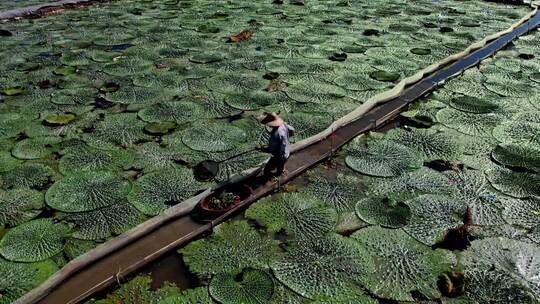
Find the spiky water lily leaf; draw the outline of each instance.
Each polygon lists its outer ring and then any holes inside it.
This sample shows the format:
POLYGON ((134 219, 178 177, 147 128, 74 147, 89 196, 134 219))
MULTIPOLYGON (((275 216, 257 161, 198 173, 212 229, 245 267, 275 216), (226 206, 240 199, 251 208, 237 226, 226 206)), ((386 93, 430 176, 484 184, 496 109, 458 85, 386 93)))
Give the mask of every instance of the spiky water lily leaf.
POLYGON ((463 202, 456 200, 452 197, 439 195, 423 195, 407 202, 412 214, 409 224, 403 228, 407 233, 419 241, 430 246, 435 244, 443 240, 444 236, 449 229, 454 228, 462 224, 466 209, 463 202))
POLYGON ((212 297, 220 303, 241 304, 252 304, 267 303, 273 295, 274 289, 274 284, 272 279, 265 271, 248 269, 235 277, 235 275, 227 274, 218 274, 213 277, 209 285, 209 291, 212 297))
POLYGON ((140 58, 127 58, 119 57, 112 63, 108 63, 103 66, 103 71, 108 74, 113 76, 124 77, 143 74, 151 70, 151 62, 144 60, 140 58))
POLYGON ((486 94, 486 90, 482 83, 485 78, 477 69, 469 69, 464 72, 462 76, 451 80, 445 85, 445 88, 456 93, 460 94, 479 98, 484 96, 486 94))
POLYGON ((439 111, 436 115, 437 121, 449 128, 454 129, 465 134, 474 136, 491 137, 491 131, 503 121, 503 117, 497 114, 492 113, 482 114, 467 113, 457 110, 449 108, 446 108, 439 111))
POLYGON ((493 129, 493 136, 500 141, 504 143, 529 144, 540 146, 540 123, 536 123, 524 121, 506 121, 493 129))
POLYGON ((69 223, 74 224, 74 229, 72 237, 87 240, 96 240, 108 238, 112 235, 117 235, 122 233, 135 226, 145 220, 145 216, 130 204, 126 202, 121 203, 82 213, 76 213, 61 215, 59 218, 69 223))
POLYGON ((12 137, 22 132, 29 121, 29 118, 23 115, 15 113, 0 113, 0 138, 5 138, 12 137))
POLYGON ((177 168, 153 172, 146 174, 141 177, 134 183, 132 191, 128 194, 128 200, 138 209, 145 214, 150 215, 156 215, 168 208, 169 206, 177 204, 192 196, 200 190, 205 189, 207 185, 196 181, 193 176, 190 170, 183 168, 177 168))
POLYGON ((176 101, 172 102, 165 102, 152 105, 141 110, 138 114, 141 119, 148 122, 156 122, 173 121, 181 124, 199 119, 203 116, 204 109, 201 105, 190 102, 182 101, 176 101))
POLYGON ((414 301, 411 292, 416 290, 431 300, 441 296, 437 286, 437 277, 452 267, 456 262, 453 254, 444 250, 434 250, 420 243, 401 230, 394 230, 373 226, 364 228, 353 234, 352 238, 358 240, 358 244, 370 254, 370 263, 374 264, 375 270, 369 275, 362 278, 365 287, 379 297, 401 301, 414 301))
POLYGON ((41 208, 44 206, 44 198, 42 193, 38 191, 25 188, 15 188, 7 191, 0 190, 0 225, 15 226, 28 221, 32 219, 42 212, 41 208))
POLYGON ((317 198, 308 195, 296 193, 282 193, 276 201, 271 198, 265 198, 250 207, 246 212, 246 216, 250 218, 255 219, 261 223, 271 232, 277 232, 283 229, 288 233, 300 238, 308 238, 308 239, 320 237, 332 231, 336 225, 337 219, 336 212, 317 198))
POLYGON ((70 261, 86 253, 95 248, 98 244, 94 241, 84 240, 72 238, 67 238, 65 244, 64 248, 64 252, 66 256, 70 261))
POLYGON ((241 129, 237 127, 229 125, 213 124, 208 125, 201 125, 188 129, 183 132, 182 141, 190 148, 197 151, 220 152, 230 150, 246 140, 246 133, 241 129))
POLYGON ((383 89, 389 86, 387 85, 389 84, 370 78, 368 74, 362 73, 356 73, 354 74, 346 74, 338 77, 333 81, 338 85, 349 90, 360 91, 374 90, 383 89))
POLYGON ((529 243, 499 237, 473 241, 471 245, 463 254, 462 262, 464 267, 465 283, 467 296, 479 302, 502 303, 537 303, 540 290, 540 248, 529 243))
POLYGON ((229 158, 241 152, 235 149, 220 153, 217 155, 212 155, 210 159, 220 162, 220 167, 215 179, 219 181, 228 181, 232 177, 237 174, 239 174, 246 170, 260 166, 269 158, 267 154, 256 151, 251 153, 248 153, 238 157, 232 159, 226 160, 226 158, 229 158))
POLYGON ((41 262, 31 263, 18 263, 0 259, 0 289, 2 290, 0 293, 0 303, 11 303, 29 291, 42 283, 50 276, 58 270, 58 266, 51 260, 46 260, 41 262))
POLYGON ((370 198, 365 198, 357 202, 355 209, 357 216, 364 221, 370 224, 379 225, 384 227, 397 228, 405 226, 409 220, 411 213, 408 206, 402 203, 393 201, 388 199, 370 198))
POLYGON ((151 138, 143 132, 145 125, 145 123, 137 119, 137 113, 123 113, 121 114, 114 114, 106 116, 104 120, 100 122, 96 125, 95 130, 84 138, 88 144, 97 148, 115 148, 116 146, 129 147, 140 141, 151 138))
POLYGON ((498 190, 508 195, 519 198, 524 198, 532 196, 540 196, 540 187, 538 187, 540 180, 540 174, 521 172, 515 172, 509 169, 497 166, 487 170, 486 175, 493 187, 498 190))
POLYGON ((224 94, 224 100, 226 104, 236 109, 245 110, 256 110, 269 105, 290 101, 288 97, 284 93, 280 92, 254 91, 248 94, 240 94, 236 93, 230 94, 224 94))
POLYGON ((403 129, 395 129, 389 132, 385 138, 385 139, 394 141, 406 146, 417 151, 420 155, 424 156, 425 161, 435 160, 439 159, 446 160, 453 160, 461 155, 461 147, 458 141, 454 137, 447 133, 438 131, 434 129, 421 129, 411 128, 410 132, 403 129))
POLYGON ((82 171, 65 177, 54 183, 48 190, 45 197, 47 204, 54 209, 66 212, 81 212, 93 210, 111 205, 125 198, 131 188, 130 182, 111 172, 105 171, 82 171))
POLYGON ((326 114, 320 114, 300 112, 295 112, 293 113, 287 113, 280 116, 287 122, 287 123, 295 128, 295 136, 289 139, 292 141, 299 141, 306 138, 310 137, 322 131, 328 127, 332 122, 332 117, 326 114))
POLYGON ((346 175, 339 173, 338 174, 335 179, 328 178, 314 175, 310 177, 310 181, 306 187, 301 190, 304 192, 320 199, 324 204, 332 206, 336 211, 341 212, 353 211, 356 203, 362 196, 359 190, 360 186, 360 180, 352 175, 346 175))
POLYGON ((396 176, 404 172, 411 171, 412 169, 419 168, 421 164, 421 160, 414 151, 407 147, 394 142, 382 140, 369 142, 365 145, 354 143, 349 147, 349 153, 345 160, 346 164, 354 170, 360 173, 373 176, 388 177, 396 176))
POLYGON ((162 300, 157 303, 159 304, 214 304, 214 301, 210 298, 209 293, 207 287, 197 287, 199 288, 185 290, 179 295, 175 294, 167 296, 162 300))
POLYGON ((156 304, 160 303, 172 293, 176 292, 177 288, 172 288, 167 285, 157 290, 152 290, 151 286, 152 282, 152 278, 147 275, 140 275, 128 282, 121 285, 121 287, 113 293, 107 296, 105 304, 112 303, 116 303, 135 304, 139 303, 156 304))
POLYGON ((36 138, 31 138, 25 139, 17 143, 14 147, 12 151, 12 155, 20 159, 35 159, 44 158, 48 156, 54 152, 54 146, 62 141, 62 139, 58 137, 40 137, 36 138))
POLYGON ((117 149, 111 150, 99 149, 87 146, 80 146, 80 147, 72 149, 61 158, 59 164, 59 171, 64 174, 69 174, 80 171, 117 171, 125 168, 133 162, 134 155, 130 151, 117 149))
POLYGON ((9 170, 15 167, 21 163, 22 163, 22 161, 13 157, 10 151, 0 151, 0 172, 4 172, 9 170))
POLYGON ((20 262, 35 262, 44 260, 53 256, 59 253, 63 250, 65 236, 69 233, 69 228, 61 224, 55 224, 51 219, 45 218, 31 221, 20 225, 12 229, 0 241, 0 254, 4 257, 9 260, 20 262))
POLYGON ((161 145, 154 142, 150 142, 136 147, 135 154, 135 159, 133 165, 136 168, 141 169, 145 172, 156 171, 162 169, 172 168, 177 167, 178 163, 187 162, 188 158, 187 158, 189 150, 187 147, 180 148, 175 145, 161 145))
POLYGON ((162 90, 158 90, 155 88, 146 88, 131 86, 125 86, 117 91, 110 93, 106 94, 107 100, 117 103, 124 104, 151 104, 159 102, 168 99, 171 95, 166 91, 162 90))
POLYGON ((527 144, 499 144, 492 152, 492 156, 495 161, 504 165, 514 167, 527 168, 535 171, 540 173, 540 148, 533 145, 527 144))
POLYGON ((454 108, 461 111, 480 114, 489 113, 495 111, 500 107, 496 103, 492 102, 487 96, 483 98, 478 98, 470 96, 462 95, 461 96, 455 97, 450 100, 449 105, 454 108))
POLYGON ((43 186, 49 182, 49 178, 53 176, 54 172, 51 168, 45 165, 36 163, 26 163, 19 165, 8 171, 0 174, 0 184, 4 187, 22 187, 39 188, 43 186))
POLYGON ((536 197, 525 200, 521 200, 511 199, 505 200, 505 207, 503 213, 504 218, 508 223, 521 226, 532 230, 532 231, 540 229, 540 198, 536 197))
POLYGON ((458 172, 451 171, 443 173, 448 177, 448 182, 457 190, 454 195, 454 199, 461 202, 467 207, 471 207, 473 224, 478 225, 500 225, 505 223, 502 217, 499 200, 495 191, 490 185, 482 171, 474 170, 466 170, 458 172))
POLYGON ((408 172, 394 178, 388 178, 382 179, 378 178, 367 181, 371 193, 378 197, 387 197, 399 201, 403 201, 425 194, 452 194, 453 190, 454 190, 447 177, 436 171, 423 167, 419 169, 411 172, 408 172))
POLYGON ((207 80, 206 85, 212 90, 222 93, 248 93, 253 91, 257 91, 265 89, 269 82, 258 75, 253 75, 249 74, 244 75, 234 74, 227 74, 214 77, 207 80))
POLYGON ((487 89, 495 93, 503 96, 512 97, 526 97, 531 95, 532 91, 531 87, 529 84, 506 77, 502 76, 497 79, 489 78, 484 85, 485 85, 487 89))
POLYGON ((190 57, 189 60, 192 62, 202 64, 206 64, 210 63, 217 62, 224 60, 225 58, 224 54, 221 52, 200 52, 190 57))
POLYGON ((222 224, 215 228, 214 233, 211 238, 203 240, 198 240, 191 243, 179 251, 190 270, 200 276, 206 276, 219 273, 237 273, 245 268, 267 269, 269 263, 274 257, 278 250, 277 246, 278 242, 260 234, 254 229, 249 226, 247 222, 243 221, 230 221, 222 224))
POLYGON ((288 88, 286 94, 292 99, 299 102, 306 103, 314 103, 329 104, 338 101, 347 94, 342 88, 332 85, 320 82, 305 82, 293 85, 288 88))
POLYGON ((332 234, 325 237, 301 241, 296 245, 288 250, 286 254, 271 264, 272 271, 277 279, 286 286, 302 296, 312 299, 319 297, 331 297, 342 294, 353 294, 358 293, 357 285, 360 279, 373 271, 373 262, 369 261, 368 253, 353 240, 342 236, 332 234))

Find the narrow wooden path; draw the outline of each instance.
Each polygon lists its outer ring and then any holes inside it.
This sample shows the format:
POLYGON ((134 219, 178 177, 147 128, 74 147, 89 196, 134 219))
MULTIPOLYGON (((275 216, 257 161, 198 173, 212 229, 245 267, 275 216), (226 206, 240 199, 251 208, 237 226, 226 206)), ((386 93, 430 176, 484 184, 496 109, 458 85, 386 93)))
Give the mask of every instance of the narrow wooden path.
POLYGON ((62 0, 53 2, 49 2, 44 0, 43 3, 29 6, 21 8, 17 8, 3 11, 0 11, 0 20, 6 20, 29 17, 38 17, 48 13, 65 9, 82 7, 104 2, 107 2, 111 0, 62 0))
MULTIPOLYGON (((131 274, 170 251, 186 243, 211 231, 214 226, 227 219, 258 199, 270 193, 278 187, 278 183, 270 182, 255 189, 253 194, 239 206, 230 212, 211 222, 204 224, 197 223, 188 215, 167 222, 155 230, 89 265, 71 276, 47 294, 41 295, 40 299, 30 302, 17 302, 15 303, 70 304, 79 303, 93 294, 115 283, 121 278, 131 274)), ((330 136, 305 148, 294 153, 287 164, 289 175, 280 178, 279 184, 284 184, 319 162, 331 156, 341 147, 360 134, 376 129, 389 122, 402 112, 409 104, 425 95, 450 78, 460 74, 467 69, 478 65, 480 61, 493 55, 517 37, 524 34, 538 26, 540 22, 540 13, 513 31, 490 43, 484 47, 437 71, 415 84, 407 88, 400 96, 372 109, 361 118, 350 123, 337 130, 330 136)))

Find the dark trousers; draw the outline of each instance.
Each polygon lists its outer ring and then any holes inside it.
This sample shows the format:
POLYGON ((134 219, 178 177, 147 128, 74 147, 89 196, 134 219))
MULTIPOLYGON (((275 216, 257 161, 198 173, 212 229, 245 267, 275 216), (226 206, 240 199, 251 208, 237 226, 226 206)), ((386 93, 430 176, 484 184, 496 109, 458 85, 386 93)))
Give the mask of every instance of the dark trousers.
POLYGON ((287 158, 272 156, 265 166, 264 171, 264 176, 268 178, 274 176, 279 176, 283 173, 285 164, 286 164, 287 160, 287 158), (272 173, 273 170, 276 170, 276 172, 272 173))

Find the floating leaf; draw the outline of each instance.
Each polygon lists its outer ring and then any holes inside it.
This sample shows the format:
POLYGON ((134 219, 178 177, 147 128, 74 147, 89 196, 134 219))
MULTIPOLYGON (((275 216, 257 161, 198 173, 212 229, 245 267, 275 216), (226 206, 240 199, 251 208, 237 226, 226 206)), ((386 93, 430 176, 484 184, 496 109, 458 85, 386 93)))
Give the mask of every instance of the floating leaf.
POLYGON ((255 91, 262 90, 266 88, 269 82, 265 80, 260 76, 247 74, 248 75, 229 74, 225 74, 208 79, 207 86, 212 90, 222 93, 249 93, 255 91))
POLYGON ((466 291, 466 296, 480 302, 504 303, 537 303, 540 290, 538 279, 540 275, 540 249, 532 244, 499 237, 473 241, 471 245, 463 254, 462 260, 464 272, 466 291))
POLYGON ((199 288, 185 290, 179 295, 171 295, 167 296, 157 304, 214 304, 214 301, 210 298, 209 293, 207 287, 197 287, 199 288))
POLYGON ((292 99, 299 102, 306 103, 313 103, 330 104, 339 100, 347 94, 342 88, 332 85, 320 82, 304 82, 302 83, 294 84, 287 89, 287 95, 292 99))
POLYGON ((540 180, 540 174, 529 173, 525 172, 517 172, 497 166, 486 171, 486 175, 493 187, 498 190, 508 195, 519 198, 524 198, 532 196, 540 196, 540 187, 538 187, 540 180))
POLYGON ((454 255, 450 251, 440 250, 434 250, 420 243, 401 230, 394 230, 373 226, 364 228, 353 234, 352 238, 357 240, 359 245, 370 254, 369 263, 375 264, 375 270, 370 274, 361 278, 366 288, 379 297, 401 301, 415 301, 410 292, 417 291, 429 299, 435 299, 441 296, 437 286, 437 277, 452 267, 456 263, 454 255))
POLYGON ((133 160, 133 154, 128 151, 119 149, 111 150, 99 149, 87 146, 80 146, 82 147, 71 149, 61 158, 59 164, 59 171, 64 174, 69 174, 80 171, 101 171, 103 170, 118 171, 129 166, 133 160))
POLYGON ((241 304, 252 304, 267 303, 273 295, 274 289, 274 284, 272 278, 266 272, 259 270, 254 270, 248 269, 238 275, 224 274, 218 274, 213 277, 209 285, 209 291, 212 297, 220 303, 241 304))
POLYGON ((139 111, 138 115, 142 120, 149 122, 164 122, 169 121, 176 122, 180 124, 201 119, 203 115, 204 108, 199 104, 183 101, 176 101, 172 102, 165 102, 151 105, 139 111))
POLYGON ((452 194, 454 189, 447 177, 436 171, 423 167, 419 169, 411 172, 408 172, 394 178, 377 178, 369 181, 368 184, 370 190, 376 197, 387 197, 399 201, 403 201, 425 194, 452 194))
POLYGON ((505 207, 503 213, 504 218, 508 223, 530 229, 536 229, 540 228, 540 198, 537 197, 533 198, 524 200, 510 199, 505 200, 505 207))
POLYGON ((111 236, 120 234, 137 225, 145 220, 145 216, 136 209, 130 203, 117 203, 110 206, 82 213, 75 213, 62 215, 59 218, 74 225, 74 229, 72 237, 87 240, 94 240, 105 239, 111 236))
POLYGON ((189 267, 190 271, 200 276, 206 276, 211 274, 224 273, 236 273, 246 268, 266 269, 270 261, 277 252, 278 248, 277 246, 278 242, 265 236, 261 236, 256 230, 252 228, 244 221, 233 221, 226 222, 216 227, 211 238, 204 240, 198 240, 191 243, 179 251, 182 255, 185 263, 189 267))
POLYGON ((357 201, 362 197, 362 195, 359 190, 360 184, 360 180, 351 175, 346 175, 339 173, 338 174, 335 179, 314 175, 310 177, 309 182, 306 187, 302 189, 302 191, 320 199, 326 205, 332 206, 336 211, 341 212, 353 211, 357 201))
POLYGON ((20 159, 35 159, 46 158, 54 152, 54 148, 56 144, 60 143, 62 139, 58 137, 39 137, 35 138, 31 138, 25 139, 17 143, 14 147, 12 151, 12 155, 20 159))
POLYGON ((0 303, 8 304, 13 302, 34 288, 38 286, 58 270, 58 266, 51 260, 46 260, 41 262, 31 263, 19 263, 7 261, 3 259, 0 259, 0 285, 1 293, 0 298, 0 303))
POLYGON ((60 66, 55 69, 54 69, 53 73, 56 75, 65 76, 70 75, 76 73, 77 69, 75 66, 71 66, 63 65, 64 66, 60 66))
POLYGON ((40 209, 44 207, 44 197, 41 192, 24 188, 15 188, 7 191, 0 190, 0 225, 16 226, 20 224, 28 221, 34 218, 41 213, 42 210, 40 209))
POLYGON ((59 253, 63 250, 64 242, 64 238, 70 230, 65 225, 53 223, 52 219, 45 218, 35 220, 19 225, 8 232, 0 241, 0 254, 4 257, 9 260, 20 262, 36 262, 44 260, 53 256, 59 253))
POLYGON ((246 217, 255 219, 267 228, 267 231, 273 232, 277 232, 283 229, 288 233, 299 238, 308 238, 308 239, 320 237, 332 231, 336 225, 337 219, 336 213, 331 207, 324 206, 323 202, 316 198, 308 195, 296 193, 282 193, 276 201, 271 198, 265 198, 250 207, 246 212, 246 217))
POLYGON ((49 115, 45 118, 45 122, 46 122, 53 125, 64 125, 68 124, 74 120, 75 120, 77 116, 73 114, 52 114, 54 115, 49 115))
POLYGON ((505 121, 493 129, 493 136, 500 141, 504 143, 529 144, 540 146, 540 137, 537 135, 540 134, 540 123, 536 123, 524 121, 505 121))
POLYGON ((385 139, 394 141, 417 151, 419 154, 424 156, 425 161, 438 160, 454 160, 461 155, 462 150, 460 144, 453 136, 445 132, 439 132, 433 129, 422 129, 412 128, 408 131, 404 129, 396 129, 389 131, 385 139))
POLYGON ((182 149, 171 145, 165 146, 154 142, 150 142, 136 147, 135 154, 135 160, 133 166, 136 168, 141 169, 145 172, 156 171, 163 169, 172 168, 176 167, 178 163, 187 162, 186 157, 186 150, 190 149, 186 147, 182 149))
POLYGON ((431 246, 443 240, 446 233, 449 229, 455 228, 462 224, 466 209, 462 201, 456 200, 452 197, 439 195, 423 195, 407 202, 412 215, 409 224, 403 228, 407 233, 419 241, 427 245, 431 246))
POLYGON ((492 152, 492 156, 494 160, 503 165, 514 167, 518 167, 533 170, 540 173, 540 146, 538 149, 536 146, 528 144, 499 144, 492 152))
POLYGON ((195 180, 190 170, 183 168, 171 169, 163 170, 146 174, 141 177, 134 183, 132 191, 128 194, 128 200, 138 209, 145 214, 150 215, 156 215, 160 213, 170 206, 180 203, 196 194, 197 192, 206 188, 206 185, 195 180))
POLYGON ((124 104, 140 104, 144 105, 148 104, 152 104, 169 98, 170 94, 164 90, 158 90, 155 88, 146 88, 130 86, 125 86, 114 92, 107 93, 106 98, 110 101, 115 103, 124 104))
POLYGON ((381 71, 374 71, 369 74, 370 77, 378 81, 387 82, 394 82, 398 80, 401 76, 400 73, 395 72, 381 71))
POLYGON ((405 226, 409 220, 411 213, 407 205, 387 199, 369 198, 365 198, 357 202, 355 209, 357 216, 362 220, 370 224, 379 225, 384 227, 397 228, 405 226))
POLYGON ((197 151, 221 152, 233 149, 239 144, 245 141, 246 137, 246 133, 241 129, 235 126, 216 124, 209 125, 201 125, 185 130, 182 137, 182 141, 190 148, 197 151))
POLYGON ((450 100, 449 105, 454 108, 461 111, 479 114, 481 114, 493 112, 499 108, 497 104, 491 101, 487 96, 483 98, 471 97, 473 96, 460 95, 462 96, 455 97, 450 100))
POLYGON ((342 294, 355 294, 361 292, 357 288, 360 279, 373 271, 373 262, 369 261, 368 253, 353 240, 342 236, 332 234, 325 237, 301 241, 289 249, 285 255, 271 264, 271 268, 276 278, 286 286, 301 295, 311 299, 321 297, 332 297, 342 294))
POLYGON ((52 177, 54 172, 51 168, 47 166, 42 164, 32 163, 26 163, 19 165, 8 171, 0 174, 0 184, 6 187, 18 187, 41 188, 49 182, 50 177, 52 177))
POLYGON ((64 252, 66 256, 70 261, 94 249, 98 244, 93 241, 83 240, 72 238, 67 238, 65 243, 64 252))
POLYGON ((137 114, 133 113, 124 113, 120 114, 113 114, 105 116, 105 119, 97 124, 94 131, 83 138, 88 144, 97 148, 109 148, 113 149, 119 147, 131 147, 136 143, 150 138, 150 136, 143 133, 145 123, 137 119, 137 114))
POLYGON ((491 137, 491 131, 503 121, 503 117, 494 113, 480 114, 468 113, 449 108, 446 108, 439 111, 436 116, 437 121, 446 126, 468 135, 486 137, 491 137))
POLYGON ((489 184, 482 171, 472 170, 467 170, 458 172, 449 171, 444 173, 448 178, 448 182, 455 187, 457 191, 454 196, 454 199, 461 202, 467 207, 471 208, 473 221, 474 225, 499 225, 504 224, 500 209, 500 205, 495 191, 489 184))
POLYGON ((57 210, 68 212, 80 212, 93 210, 112 205, 126 197, 130 190, 131 186, 129 181, 123 179, 112 172, 104 171, 81 171, 63 178, 53 184, 47 191, 45 198, 48 205, 57 210))
POLYGON ((388 177, 396 176, 404 172, 420 167, 421 161, 416 154, 410 149, 400 144, 389 141, 381 140, 370 142, 364 146, 362 144, 354 143, 349 148, 349 154, 345 160, 346 164, 354 170, 360 173, 373 176, 388 177))
POLYGON ((26 88, 22 86, 16 86, 14 87, 8 87, 3 89, 2 92, 4 95, 9 96, 15 96, 24 94, 26 92, 26 88))

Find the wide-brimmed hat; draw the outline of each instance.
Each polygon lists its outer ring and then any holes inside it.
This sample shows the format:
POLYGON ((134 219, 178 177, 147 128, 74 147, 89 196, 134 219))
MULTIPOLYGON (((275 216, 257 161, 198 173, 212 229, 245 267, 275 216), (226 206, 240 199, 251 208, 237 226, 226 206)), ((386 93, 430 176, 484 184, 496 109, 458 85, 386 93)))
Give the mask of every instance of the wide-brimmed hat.
POLYGON ((278 127, 284 124, 284 121, 274 112, 269 113, 265 112, 259 119, 260 123, 267 125, 265 126, 274 127, 278 127))

